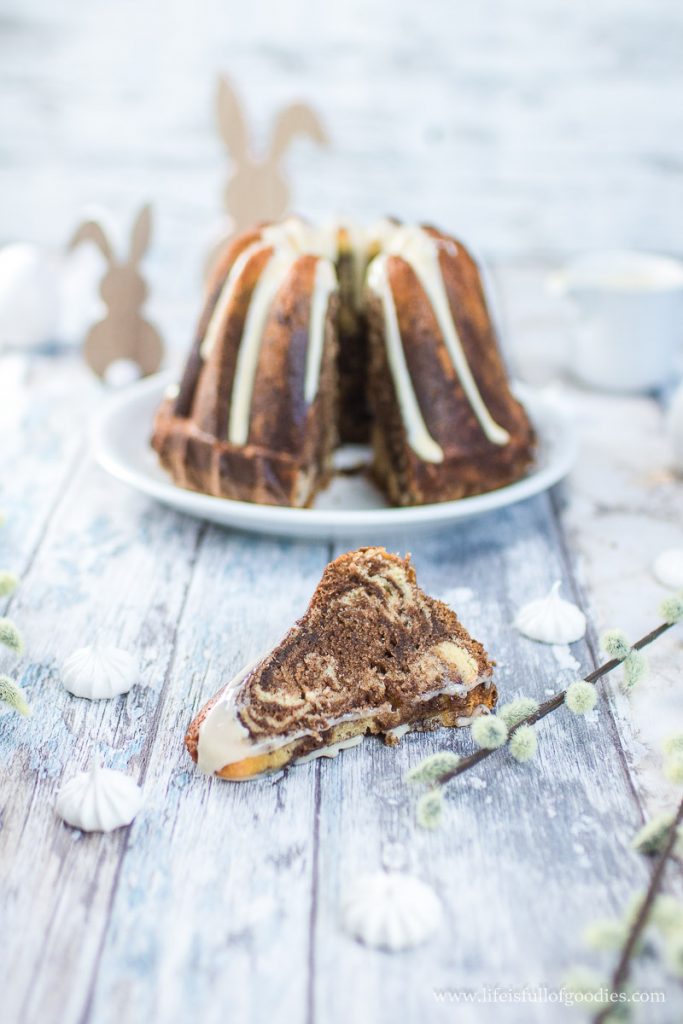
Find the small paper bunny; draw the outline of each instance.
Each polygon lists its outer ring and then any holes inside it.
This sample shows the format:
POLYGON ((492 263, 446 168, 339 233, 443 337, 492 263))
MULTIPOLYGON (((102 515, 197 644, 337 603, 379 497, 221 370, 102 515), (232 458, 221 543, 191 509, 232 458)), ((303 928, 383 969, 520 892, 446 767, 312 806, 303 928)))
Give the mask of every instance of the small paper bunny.
POLYGON ((140 262, 149 246, 152 222, 150 205, 146 204, 140 211, 133 225, 128 260, 119 261, 115 258, 113 248, 101 225, 93 220, 83 223, 72 237, 70 249, 87 240, 94 243, 107 261, 108 267, 101 281, 100 293, 107 307, 107 316, 92 327, 84 343, 84 354, 87 363, 98 376, 104 377, 109 366, 115 361, 125 359, 136 363, 144 377, 158 370, 163 356, 163 343, 157 331, 142 315, 142 308, 148 293, 147 285, 139 269, 140 262))
POLYGON ((233 162, 234 169, 225 189, 225 206, 233 224, 234 231, 240 231, 259 221, 278 219, 287 211, 289 200, 289 188, 281 163, 283 157, 296 135, 304 135, 321 145, 328 145, 328 136, 316 113, 304 103, 292 104, 280 111, 275 118, 268 154, 262 158, 253 156, 245 115, 238 97, 230 83, 225 77, 219 77, 217 98, 217 118, 220 133, 233 162))

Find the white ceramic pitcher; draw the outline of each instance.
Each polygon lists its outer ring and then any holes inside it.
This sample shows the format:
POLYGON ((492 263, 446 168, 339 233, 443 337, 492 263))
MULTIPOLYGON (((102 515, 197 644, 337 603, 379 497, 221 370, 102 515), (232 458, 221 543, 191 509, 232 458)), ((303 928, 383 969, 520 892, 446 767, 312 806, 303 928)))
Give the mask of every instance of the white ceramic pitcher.
POLYGON ((552 291, 570 296, 579 312, 576 333, 569 355, 570 369, 577 377, 590 386, 613 391, 643 391, 669 384, 675 374, 683 340, 683 263, 667 257, 625 250, 616 250, 587 254, 575 259, 548 280, 552 291))

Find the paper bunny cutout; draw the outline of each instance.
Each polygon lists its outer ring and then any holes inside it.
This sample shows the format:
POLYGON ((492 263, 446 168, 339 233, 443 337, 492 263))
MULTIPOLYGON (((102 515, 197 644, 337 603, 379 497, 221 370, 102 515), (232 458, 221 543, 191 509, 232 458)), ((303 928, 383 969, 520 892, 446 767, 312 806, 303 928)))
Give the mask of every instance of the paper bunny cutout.
POLYGON ((94 220, 87 221, 78 228, 70 242, 70 249, 85 241, 94 242, 109 266, 100 282, 100 293, 107 307, 107 315, 90 329, 84 344, 84 355, 87 363, 99 377, 104 377, 109 366, 115 361, 125 359, 136 363, 144 377, 158 370, 163 357, 163 343, 157 331, 142 315, 141 311, 149 290, 138 267, 149 246, 152 223, 151 208, 148 204, 142 207, 133 224, 128 260, 118 261, 102 226, 94 220))
POLYGON ((221 76, 218 81, 217 102, 217 118, 219 130, 233 163, 233 170, 224 191, 225 207, 236 233, 258 222, 279 219, 288 209, 290 192, 281 162, 292 141, 299 135, 304 135, 321 145, 327 145, 329 141, 325 129, 316 113, 304 103, 296 103, 283 108, 275 117, 268 154, 260 158, 253 155, 245 113, 235 91, 227 78, 221 76))

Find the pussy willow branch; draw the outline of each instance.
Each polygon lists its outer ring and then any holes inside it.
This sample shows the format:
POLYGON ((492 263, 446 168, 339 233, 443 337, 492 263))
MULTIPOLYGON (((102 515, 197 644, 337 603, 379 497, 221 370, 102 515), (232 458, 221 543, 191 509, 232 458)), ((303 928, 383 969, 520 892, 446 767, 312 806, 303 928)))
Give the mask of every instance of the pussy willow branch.
MULTIPOLYGON (((679 826, 683 823, 683 798, 681 798, 675 818, 669 829, 666 843, 658 858, 644 899, 628 933, 626 941, 610 981, 610 992, 621 993, 629 975, 631 962, 641 934, 646 926, 654 903, 659 891, 666 866, 672 856, 677 839, 679 826)), ((615 1003, 609 1003, 602 1008, 594 1018, 594 1024, 603 1024, 615 1007, 615 1003)))
MULTIPOLYGON (((487 749, 483 748, 464 758, 452 769, 442 775, 435 781, 434 786, 444 786, 456 777, 462 774, 502 748, 487 749)), ((539 705, 538 709, 510 729, 510 735, 523 725, 530 725, 542 719, 563 705, 567 689, 563 689, 539 705)), ((639 650, 649 645, 673 626, 669 623, 663 623, 638 640, 632 645, 634 649, 639 650)), ((584 677, 584 681, 593 683, 609 673, 623 663, 618 659, 611 659, 584 677)))

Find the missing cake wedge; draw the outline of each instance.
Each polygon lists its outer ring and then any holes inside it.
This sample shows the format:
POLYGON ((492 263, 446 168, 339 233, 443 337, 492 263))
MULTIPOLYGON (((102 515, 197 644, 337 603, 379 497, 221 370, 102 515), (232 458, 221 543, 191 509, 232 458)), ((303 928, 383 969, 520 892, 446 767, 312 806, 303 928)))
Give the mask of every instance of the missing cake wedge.
POLYGON ((316 756, 333 756, 337 751, 360 742, 365 735, 375 734, 394 745, 405 732, 466 725, 473 716, 490 710, 497 700, 492 678, 493 665, 482 645, 471 637, 448 605, 425 594, 419 587, 410 560, 370 546, 341 556, 328 565, 304 615, 269 654, 243 669, 204 706, 189 727, 185 746, 202 771, 233 780, 247 780, 316 756))

